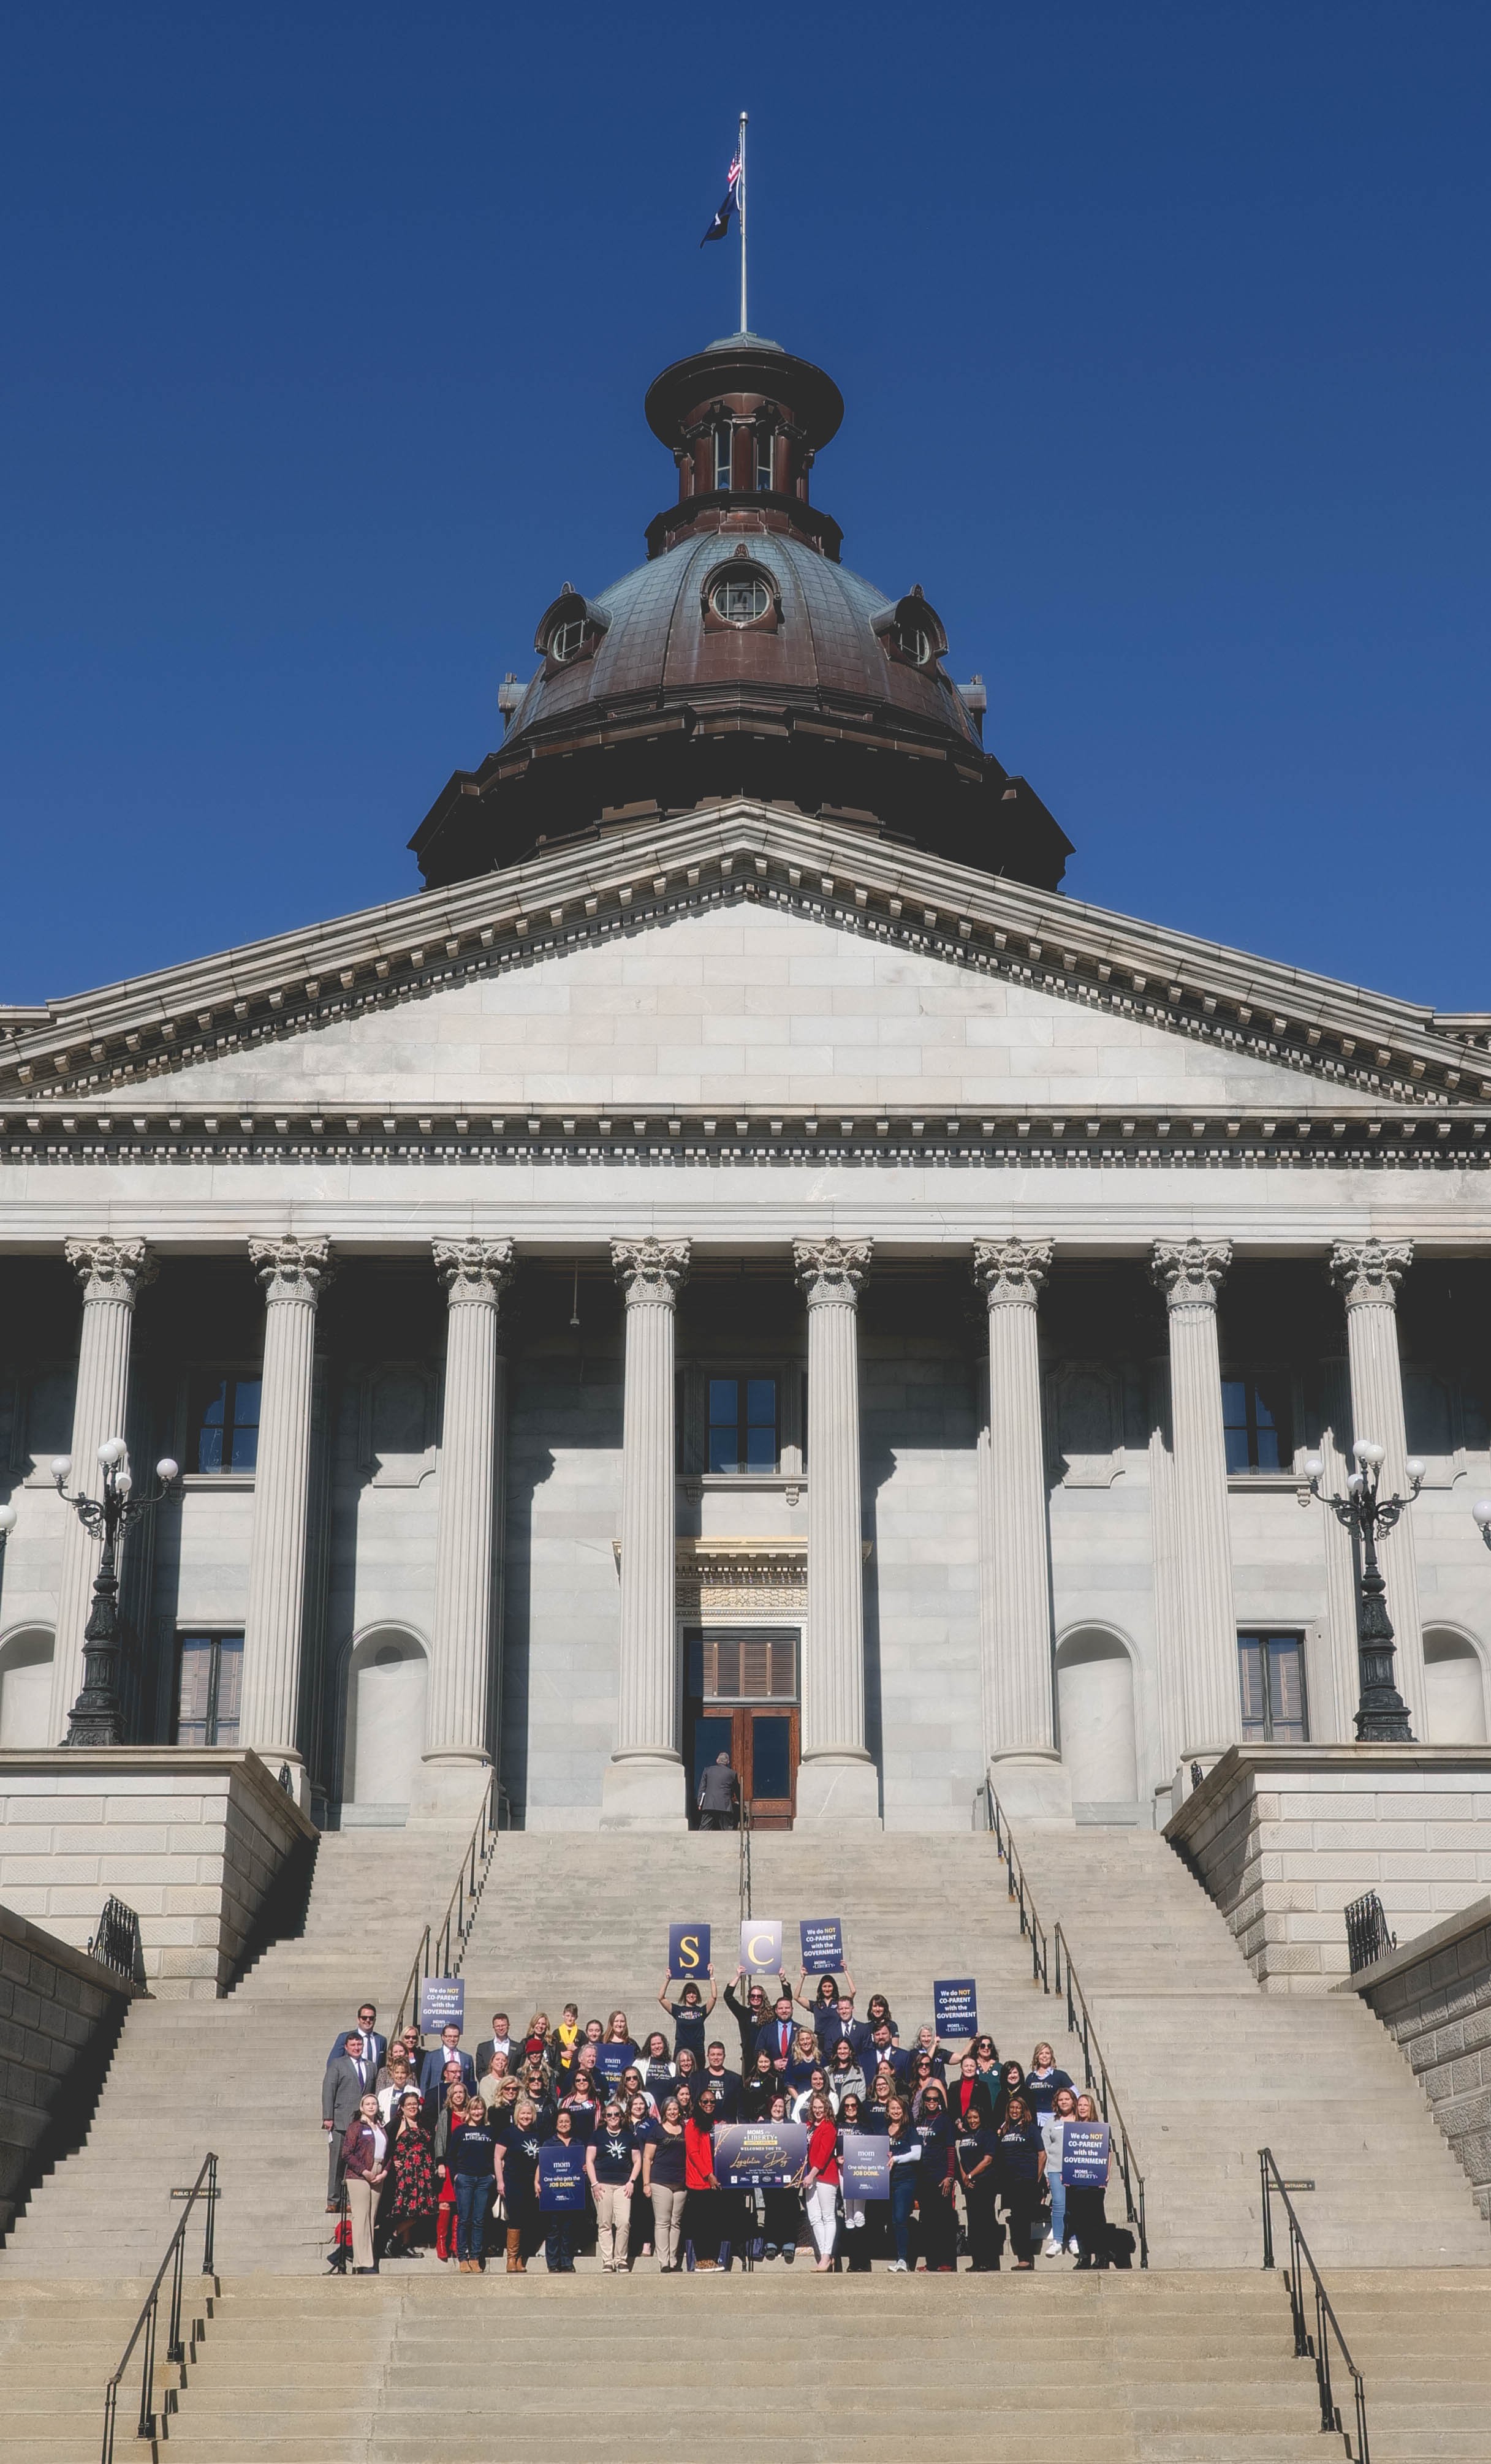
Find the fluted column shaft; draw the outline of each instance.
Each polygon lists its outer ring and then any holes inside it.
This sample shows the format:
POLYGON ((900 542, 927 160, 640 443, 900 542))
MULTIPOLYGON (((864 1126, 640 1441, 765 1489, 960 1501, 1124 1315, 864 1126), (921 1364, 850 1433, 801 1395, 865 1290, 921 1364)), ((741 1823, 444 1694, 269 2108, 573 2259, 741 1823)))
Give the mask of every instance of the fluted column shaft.
POLYGON ((679 1828, 683 1825, 685 1797, 679 1745, 680 1691, 676 1631, 675 1343, 677 1294, 687 1273, 688 1244, 647 1240, 612 1242, 612 1265, 626 1298, 620 1565, 620 1617, 616 1746, 603 1781, 602 1825, 610 1827, 679 1828))
POLYGON ((326 1239, 250 1239, 252 1264, 267 1296, 243 1672, 240 1741, 257 1750, 270 1765, 300 1765, 299 1705, 304 1605, 316 1316, 318 1299, 335 1271, 326 1239))
POLYGON ((1055 1762, 1049 1544, 1038 1339, 1038 1298, 1051 1265, 1051 1243, 1011 1241, 975 1244, 972 1274, 988 1304, 989 1415, 988 1527, 992 1576, 986 1593, 989 1626, 984 1639, 984 1696, 987 1750, 990 1758, 1010 1756, 1055 1762))
MULTIPOLYGON (((71 1445, 74 1472, 70 1489, 96 1497, 100 1494, 98 1448, 107 1438, 125 1435, 135 1299, 158 1270, 144 1240, 102 1238, 66 1242, 64 1255, 84 1288, 71 1445)), ((82 1683, 83 1638, 101 1545, 87 1534, 70 1509, 65 1518, 53 1661, 49 1737, 60 1744, 67 1735, 70 1712, 82 1683)))
POLYGON ((1216 1297, 1232 1258, 1231 1243, 1193 1241, 1155 1244, 1151 1268, 1168 1300, 1174 1485, 1183 1642, 1184 1738, 1181 1760, 1218 1754, 1238 1738, 1240 1703, 1228 1508, 1226 1450, 1221 1393, 1216 1297))
MULTIPOLYGON (((1397 1287, 1413 1260, 1412 1244, 1369 1241, 1333 1245, 1330 1271, 1346 1306, 1352 1441, 1366 1437, 1385 1446, 1379 1487, 1383 1496, 1408 1494, 1406 1432, 1396 1309, 1397 1287)), ((1413 1509, 1377 1545, 1396 1646, 1396 1682, 1420 1739, 1425 1726, 1426 1685, 1413 1509)), ((1353 1721, 1346 1735, 1354 1739, 1354 1698, 1353 1721)))
POLYGON ((427 1703, 425 1760, 440 1763, 485 1764, 489 1759, 487 1732, 500 1483, 503 1446, 503 1361, 500 1344, 500 1300, 512 1273, 513 1243, 474 1239, 433 1243, 436 1268, 447 1287, 448 1306, 432 1660, 427 1703))
POLYGON ((797 1822, 879 1820, 879 1781, 866 1746, 862 1533, 857 1353, 857 1298, 871 1261, 871 1243, 833 1239, 793 1243, 794 1269, 808 1308, 808 1609, 801 1675, 801 1762, 797 1796, 797 1822))

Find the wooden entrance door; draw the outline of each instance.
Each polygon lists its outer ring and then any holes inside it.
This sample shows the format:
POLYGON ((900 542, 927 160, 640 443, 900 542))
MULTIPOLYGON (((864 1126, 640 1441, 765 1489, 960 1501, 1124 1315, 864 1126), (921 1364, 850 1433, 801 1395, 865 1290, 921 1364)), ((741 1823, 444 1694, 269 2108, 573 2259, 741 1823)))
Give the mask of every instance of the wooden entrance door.
POLYGON ((755 1829, 789 1829, 793 1820, 799 1747, 799 1717, 796 1696, 797 1632, 793 1629, 736 1629, 697 1630, 687 1637, 686 1749, 690 1771, 690 1819, 697 1824, 696 1801, 702 1771, 723 1751, 728 1754, 755 1829))

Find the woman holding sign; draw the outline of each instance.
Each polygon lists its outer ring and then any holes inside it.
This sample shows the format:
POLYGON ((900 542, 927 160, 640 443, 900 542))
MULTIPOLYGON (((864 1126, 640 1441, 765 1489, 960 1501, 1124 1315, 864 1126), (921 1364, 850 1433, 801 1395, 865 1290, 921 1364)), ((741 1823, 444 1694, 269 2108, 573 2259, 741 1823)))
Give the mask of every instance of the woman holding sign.
POLYGON ((1003 2123, 997 2129, 999 2187, 1005 2208, 1015 2269, 1027 2272, 1034 2268, 1037 2218, 1043 2206, 1043 2187, 1046 2160, 1039 2125, 1023 2095, 1011 2095, 1003 2123))
MULTIPOLYGON (((1106 2269, 1110 2264, 1107 2221, 1105 2215, 1105 2189, 1111 2174, 1111 2152, 1105 2145, 1102 2151, 1102 2180, 1071 2181, 1066 2188, 1066 2228, 1078 2247, 1078 2269, 1106 2269)), ((1094 2099, 1085 2092, 1077 2099, 1073 2130, 1103 2128, 1094 2099)))

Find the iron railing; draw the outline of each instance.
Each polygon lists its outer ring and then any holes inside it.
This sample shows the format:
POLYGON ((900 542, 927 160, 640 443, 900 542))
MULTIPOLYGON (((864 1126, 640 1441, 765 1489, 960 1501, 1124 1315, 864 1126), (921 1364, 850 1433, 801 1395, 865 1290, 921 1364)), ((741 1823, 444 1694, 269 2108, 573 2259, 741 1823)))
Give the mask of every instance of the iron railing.
POLYGON ((140 2408, 136 2434, 142 2440, 166 2436, 166 2419, 178 2410, 178 2394, 187 2386, 187 2371, 205 2331, 205 2321, 192 2319, 189 2344, 182 2336, 186 2242, 194 2209, 200 2199, 205 2209, 202 2277, 213 2279, 218 2158, 209 2151, 193 2185, 185 2194, 185 2211, 166 2252, 121 2360, 106 2387, 100 2464, 113 2464, 119 2392, 133 2355, 142 2343, 140 2408), (177 2379, 163 2387, 158 2414, 155 2384, 159 2344, 159 2307, 167 2271, 171 2277, 165 2361, 177 2379))
POLYGON ((751 1854, 752 1831, 750 1801, 743 1787, 739 1792, 738 1832, 739 1836, 739 1915, 743 1924, 752 1916, 751 1899, 752 1881, 751 1854))
POLYGON ((144 1983, 144 1964, 139 1916, 133 1909, 113 1895, 105 1900, 96 1934, 88 1943, 88 1952, 100 1963, 134 1984, 144 1983))
POLYGON ((1364 2380, 1352 2358, 1272 2151, 1266 2147, 1259 2150, 1264 2270, 1276 2266, 1271 2198, 1277 2193, 1284 2208, 1289 2234, 1289 2264, 1286 2272, 1297 2357, 1315 2361, 1323 2431, 1342 2434, 1351 2464, 1370 2464, 1364 2380), (1334 2399, 1329 2345, 1332 2336, 1354 2387, 1355 2446, 1334 2399), (1311 2281, 1314 2314, 1313 2332, 1307 2315, 1302 2274, 1306 2268, 1311 2281))
POLYGON ((398 2035, 411 2016, 418 2023, 421 1983, 427 1978, 458 1975, 499 1834, 501 1815, 507 1794, 493 1775, 484 1793, 475 1826, 461 1857, 459 1869, 444 1916, 437 1924, 424 1926, 390 2035, 398 2035))
POLYGON ((1389 1930, 1385 1910, 1377 1892, 1370 1891, 1346 1905, 1345 1912, 1350 1974, 1355 1974, 1396 1947, 1395 1936, 1389 1930))
POLYGON ((1114 2094, 1090 2011, 1072 1962, 1070 1947, 1058 1920, 1051 1936, 1047 1935, 1014 1847, 1009 1823, 990 1778, 983 1786, 988 1824, 1007 1871, 1009 1898, 1017 1903, 1021 1933, 1032 1945, 1033 1979, 1046 1992, 1066 1993, 1068 2033, 1076 2036, 1082 2049, 1085 2092, 1092 2095, 1112 2135, 1111 2143, 1124 2189, 1127 2222, 1134 2227, 1142 2270, 1148 2265, 1146 2186, 1125 2123, 1114 2094))

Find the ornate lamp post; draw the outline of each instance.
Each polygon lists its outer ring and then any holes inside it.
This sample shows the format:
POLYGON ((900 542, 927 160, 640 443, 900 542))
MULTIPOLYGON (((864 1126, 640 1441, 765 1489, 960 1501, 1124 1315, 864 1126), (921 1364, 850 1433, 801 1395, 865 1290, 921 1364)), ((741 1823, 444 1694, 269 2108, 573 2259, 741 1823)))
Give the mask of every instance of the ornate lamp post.
POLYGON ((115 1436, 99 1447, 103 1494, 100 1502, 82 1496, 68 1497, 65 1485, 73 1467, 70 1456, 54 1458, 51 1469, 59 1496, 76 1510, 85 1530, 104 1541, 85 1634, 83 1684, 70 1716, 66 1746, 114 1746, 124 1742, 120 1682, 121 1643, 118 1621, 117 1544, 122 1533, 154 1510, 177 1480, 179 1467, 170 1458, 163 1458, 155 1467, 159 1485, 151 1496, 135 1498, 125 1441, 115 1436))
MULTIPOLYGON (((1352 1448, 1358 1468, 1347 1477, 1346 1497, 1329 1496, 1319 1489, 1324 1463, 1318 1453, 1306 1457, 1303 1469, 1308 1487, 1356 1537, 1362 1553, 1358 1588, 1358 1634, 1360 1698, 1355 1723, 1358 1742, 1413 1742, 1409 1711, 1393 1683, 1394 1637, 1386 1603, 1386 1586, 1377 1561, 1376 1539, 1393 1527, 1419 1492, 1426 1466, 1420 1459, 1410 1457, 1404 1466, 1411 1485, 1408 1497, 1379 1498, 1379 1484, 1386 1448, 1376 1441, 1359 1438, 1352 1448)), ((1307 1505, 1306 1490, 1302 1486, 1299 1503, 1307 1505)))

